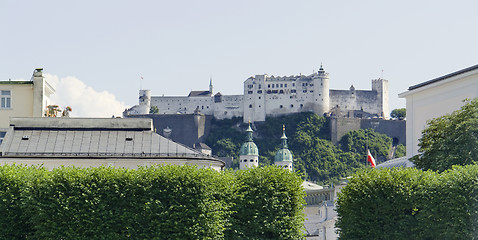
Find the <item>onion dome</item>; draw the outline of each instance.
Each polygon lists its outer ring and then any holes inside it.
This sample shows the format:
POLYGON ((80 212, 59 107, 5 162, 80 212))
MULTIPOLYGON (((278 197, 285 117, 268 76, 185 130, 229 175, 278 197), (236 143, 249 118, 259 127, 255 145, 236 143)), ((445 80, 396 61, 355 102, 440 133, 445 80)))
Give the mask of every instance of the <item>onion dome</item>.
POLYGON ((246 131, 247 135, 246 137, 246 141, 241 147, 240 151, 240 155, 259 155, 258 149, 256 145, 253 141, 253 135, 252 137, 253 131, 251 128, 250 123, 249 121, 249 125, 247 130, 246 131))
POLYGON ((285 161, 292 162, 293 160, 292 155, 288 148, 287 142, 287 138, 285 134, 285 126, 283 126, 283 134, 281 138, 281 149, 279 149, 276 153, 275 158, 275 162, 281 162, 285 161))

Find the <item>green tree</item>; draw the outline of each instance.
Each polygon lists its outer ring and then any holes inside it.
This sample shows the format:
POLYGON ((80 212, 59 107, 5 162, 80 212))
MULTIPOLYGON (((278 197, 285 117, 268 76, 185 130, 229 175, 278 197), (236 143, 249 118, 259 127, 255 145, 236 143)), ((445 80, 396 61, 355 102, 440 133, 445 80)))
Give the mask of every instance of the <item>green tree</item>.
POLYGON ((430 120, 427 127, 422 133, 422 137, 419 141, 419 154, 413 157, 412 160, 417 167, 426 170, 444 171, 454 165, 461 165, 476 164, 478 160, 478 98, 471 100, 465 100, 466 104, 458 110, 446 115, 430 120))
POLYGON ((396 109, 392 110, 391 114, 389 115, 393 118, 403 119, 406 118, 406 108, 399 108, 401 109, 396 109))
POLYGON ((151 106, 150 109, 149 113, 152 114, 158 114, 159 112, 159 110, 157 106, 151 106))

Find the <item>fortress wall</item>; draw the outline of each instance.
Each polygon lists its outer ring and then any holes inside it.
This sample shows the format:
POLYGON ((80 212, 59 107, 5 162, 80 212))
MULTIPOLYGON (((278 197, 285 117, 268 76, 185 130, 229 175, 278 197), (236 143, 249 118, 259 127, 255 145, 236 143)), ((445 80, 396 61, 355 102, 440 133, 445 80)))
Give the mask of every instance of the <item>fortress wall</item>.
POLYGON ((363 111, 381 116, 382 111, 382 107, 378 98, 376 91, 358 90, 353 91, 347 90, 330 90, 330 109, 334 108, 338 106, 342 111, 359 110, 363 110, 363 111))
POLYGON ((160 114, 170 114, 183 113, 190 114, 194 113, 195 109, 199 106, 199 110, 203 113, 212 115, 214 111, 212 107, 213 100, 212 97, 151 97, 151 106, 157 106, 160 114))
POLYGON ((212 116, 203 115, 201 114, 150 114, 146 115, 135 115, 134 118, 151 118, 153 121, 154 131, 163 136, 171 139, 176 142, 192 147, 196 143, 200 142, 204 142, 209 134, 211 125, 212 116), (165 136, 163 130, 169 127, 172 131, 170 136, 165 136))
POLYGON ((346 118, 330 118, 331 139, 334 144, 337 144, 344 135, 348 132, 353 130, 366 129, 372 128, 377 132, 384 134, 392 138, 400 144, 406 145, 406 121, 377 119, 368 119, 346 118))

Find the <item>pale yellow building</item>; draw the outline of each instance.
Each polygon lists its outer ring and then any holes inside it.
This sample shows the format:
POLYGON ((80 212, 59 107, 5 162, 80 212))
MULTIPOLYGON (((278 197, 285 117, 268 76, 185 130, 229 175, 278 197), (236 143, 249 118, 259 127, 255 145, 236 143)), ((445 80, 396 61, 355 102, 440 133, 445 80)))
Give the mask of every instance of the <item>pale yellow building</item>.
POLYGON ((43 117, 45 112, 46 106, 50 104, 50 95, 56 91, 47 82, 43 77, 42 69, 40 68, 34 71, 30 81, 8 80, 4 81, 0 81, 0 144, 2 143, 6 133, 10 124, 10 118, 15 117, 43 117))

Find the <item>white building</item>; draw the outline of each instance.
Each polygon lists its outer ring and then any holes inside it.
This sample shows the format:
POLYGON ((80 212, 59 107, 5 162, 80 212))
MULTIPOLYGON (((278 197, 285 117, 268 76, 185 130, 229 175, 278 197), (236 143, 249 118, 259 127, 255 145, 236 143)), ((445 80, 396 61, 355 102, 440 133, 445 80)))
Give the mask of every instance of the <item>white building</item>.
POLYGON ((43 69, 39 68, 34 70, 32 77, 30 81, 10 80, 6 80, 0 81, 0 145, 4 138, 12 117, 44 117, 46 106, 50 104, 50 95, 54 94, 55 90, 44 78, 42 72, 43 69))
POLYGON ((475 65, 422 83, 409 87, 407 92, 399 94, 399 98, 406 98, 406 138, 407 158, 412 157, 418 153, 418 141, 422 136, 422 132, 427 126, 427 121, 453 112, 464 105, 463 99, 470 99, 478 97, 478 65, 475 65))
POLYGON ((140 99, 139 104, 125 111, 123 115, 145 114, 149 113, 149 106, 157 106, 160 114, 178 114, 185 113, 190 114, 197 110, 207 115, 212 115, 218 119, 237 117, 243 117, 243 122, 254 121, 265 121, 266 116, 274 116, 300 112, 313 112, 320 115, 326 114, 350 117, 378 117, 388 119, 389 114, 388 97, 388 81, 383 79, 372 80, 372 90, 357 90, 352 86, 347 90, 330 90, 329 85, 329 75, 321 66, 319 71, 307 76, 301 74, 297 76, 279 77, 264 75, 256 75, 245 80, 243 95, 223 95, 219 93, 213 95, 212 80, 208 91, 191 91, 188 96, 176 96, 172 97, 164 96, 151 96, 150 90, 140 90, 140 99))
POLYGON ((0 148, 0 164, 10 164, 41 165, 49 169, 61 166, 95 167, 104 166, 112 166, 136 169, 140 166, 146 166, 166 164, 179 165, 191 165, 218 170, 222 170, 226 164, 222 161, 161 136, 152 130, 152 119, 140 118, 129 118, 125 119, 115 118, 110 119, 80 118, 12 118, 10 127, 0 148))

